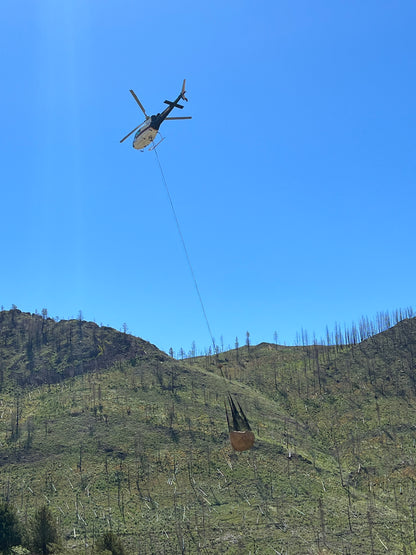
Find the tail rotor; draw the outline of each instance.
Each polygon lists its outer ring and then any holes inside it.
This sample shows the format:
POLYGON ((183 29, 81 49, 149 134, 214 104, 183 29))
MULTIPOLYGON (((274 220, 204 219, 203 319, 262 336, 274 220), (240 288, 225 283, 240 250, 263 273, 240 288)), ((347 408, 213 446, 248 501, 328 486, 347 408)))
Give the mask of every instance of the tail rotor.
POLYGON ((186 79, 184 79, 181 93, 181 97, 186 101, 188 101, 188 100, 185 96, 186 91, 185 89, 186 79))

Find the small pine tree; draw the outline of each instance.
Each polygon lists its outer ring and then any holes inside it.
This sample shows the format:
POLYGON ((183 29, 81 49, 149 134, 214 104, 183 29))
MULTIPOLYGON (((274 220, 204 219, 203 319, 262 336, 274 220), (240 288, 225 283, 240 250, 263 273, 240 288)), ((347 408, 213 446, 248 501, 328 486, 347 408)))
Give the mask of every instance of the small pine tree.
POLYGON ((31 546, 34 551, 39 554, 46 555, 51 554, 56 552, 59 541, 57 528, 54 521, 52 514, 45 505, 36 512, 31 524, 30 537, 31 535, 31 546))
POLYGON ((18 519, 14 509, 8 502, 0 503, 0 553, 9 554, 11 547, 20 545, 21 541, 21 534, 18 519))

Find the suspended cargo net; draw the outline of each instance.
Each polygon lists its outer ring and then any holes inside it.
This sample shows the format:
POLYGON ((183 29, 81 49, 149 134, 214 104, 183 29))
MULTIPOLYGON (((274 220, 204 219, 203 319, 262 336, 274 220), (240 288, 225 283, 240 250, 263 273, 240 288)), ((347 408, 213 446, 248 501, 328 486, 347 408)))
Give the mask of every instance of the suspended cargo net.
POLYGON ((232 446, 235 450, 240 452, 248 450, 252 448, 255 442, 255 438, 248 421, 238 401, 236 401, 238 408, 230 394, 228 396, 228 402, 231 413, 230 415, 226 404, 226 415, 228 424, 230 441, 232 446))

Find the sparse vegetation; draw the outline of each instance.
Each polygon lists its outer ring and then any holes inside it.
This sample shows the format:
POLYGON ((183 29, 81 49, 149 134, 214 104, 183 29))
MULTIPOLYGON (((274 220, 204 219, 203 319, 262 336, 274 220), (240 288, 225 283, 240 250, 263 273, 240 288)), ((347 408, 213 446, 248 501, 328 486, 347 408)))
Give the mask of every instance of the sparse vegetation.
POLYGON ((365 319, 355 329, 330 331, 322 342, 301 333, 296 347, 281 346, 277 343, 252 345, 247 334, 246 345, 229 351, 178 361, 138 338, 78 319, 56 322, 45 314, 31 315, 15 310, 0 312, 0 494, 19 522, 27 528, 39 512, 48 510, 48 522, 57 529, 62 552, 97 553, 231 553, 414 553, 416 549, 415 483, 416 415, 416 321, 410 309, 394 317, 379 316, 374 324, 365 319), (257 439, 253 450, 236 455, 229 445, 223 399, 231 391, 243 406, 257 439))

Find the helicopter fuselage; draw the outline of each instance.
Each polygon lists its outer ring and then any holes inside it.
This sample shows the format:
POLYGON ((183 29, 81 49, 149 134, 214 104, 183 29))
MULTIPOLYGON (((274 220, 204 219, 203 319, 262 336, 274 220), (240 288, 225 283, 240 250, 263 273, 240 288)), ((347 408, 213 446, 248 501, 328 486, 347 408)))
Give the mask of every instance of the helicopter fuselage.
MULTIPOLYGON (((153 142, 159 131, 160 126, 165 119, 171 120, 186 119, 191 119, 191 116, 183 117, 168 117, 171 112, 174 108, 183 108, 183 106, 179 104, 180 99, 188 100, 185 96, 185 81, 184 79, 181 92, 174 101, 165 100, 164 103, 168 105, 162 112, 152 116, 148 116, 142 104, 132 89, 130 89, 130 92, 140 107, 146 118, 144 122, 127 134, 124 138, 120 140, 121 143, 135 132, 133 143, 132 145, 135 149, 142 150, 151 143, 153 142)), ((153 148, 158 145, 154 145, 153 148)))
POLYGON ((142 125, 135 134, 133 142, 133 147, 140 150, 149 145, 155 138, 163 121, 168 117, 170 113, 175 107, 179 108, 183 108, 183 106, 179 105, 179 101, 182 97, 182 94, 177 97, 176 101, 164 101, 169 106, 161 113, 148 117, 146 121, 142 125))
POLYGON ((134 148, 140 150, 144 149, 147 146, 154 140, 159 130, 152 127, 152 121, 151 121, 154 116, 152 116, 141 126, 134 136, 133 145, 134 148))

